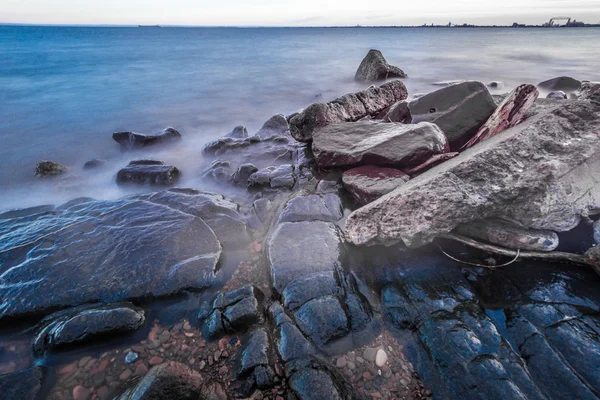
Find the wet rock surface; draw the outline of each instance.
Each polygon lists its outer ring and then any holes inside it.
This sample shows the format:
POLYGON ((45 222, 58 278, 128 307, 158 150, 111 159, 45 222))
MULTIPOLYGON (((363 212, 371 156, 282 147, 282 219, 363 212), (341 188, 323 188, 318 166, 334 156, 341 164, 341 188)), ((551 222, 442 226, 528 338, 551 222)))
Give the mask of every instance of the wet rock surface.
POLYGON ((16 373, 0 375, 0 393, 3 398, 14 400, 35 400, 40 392, 42 387, 42 382, 44 377, 45 371, 43 367, 33 367, 16 373))
POLYGON ((128 166, 120 170, 117 174, 116 180, 118 184, 133 184, 150 185, 163 186, 174 185, 178 180, 180 176, 180 170, 173 166, 167 165, 160 161, 148 160, 144 160, 140 161, 131 161, 128 166))
POLYGON ((264 295, 259 289, 252 286, 245 286, 231 292, 221 293, 213 300, 212 307, 204 324, 203 330, 205 335, 209 338, 213 339, 224 335, 247 330, 249 327, 263 322, 264 300, 264 295))
POLYGON ((362 61, 355 75, 355 79, 359 81, 369 82, 385 80, 391 78, 407 78, 408 76, 399 68, 388 64, 382 53, 378 50, 371 49, 362 61))
POLYGON ((3 285, 0 289, 0 295, 3 300, 0 318, 21 316, 27 314, 45 314, 53 310, 96 301, 112 302, 151 296, 163 296, 189 289, 209 287, 215 279, 222 251, 218 235, 226 243, 233 240, 232 246, 248 240, 244 223, 237 212, 237 206, 218 195, 186 190, 175 190, 113 201, 90 201, 79 203, 50 214, 42 213, 0 220, 0 261, 3 285), (39 292, 52 293, 52 296, 39 296, 39 292), (74 287, 78 290, 67 290, 74 287))
POLYGON ((176 141, 181 139, 181 134, 173 128, 169 127, 155 134, 150 135, 141 133, 131 132, 117 132, 112 135, 114 141, 120 144, 122 150, 130 150, 139 149, 148 146, 153 146, 176 141))
POLYGON ((350 192, 355 199, 362 205, 369 203, 390 192, 408 181, 410 177, 402 171, 397 169, 374 166, 370 165, 351 169, 344 172, 342 179, 345 189, 350 192))
POLYGON ((428 122, 436 124, 445 134, 452 150, 456 151, 471 138, 488 119, 496 109, 496 105, 485 85, 479 82, 468 81, 443 88, 412 101, 408 105, 412 118, 411 123, 428 122))
POLYGON ((437 235, 451 231, 459 224, 491 217, 511 219, 528 228, 567 231, 578 225, 581 216, 598 207, 597 180, 590 175, 590 167, 596 165, 600 137, 596 132, 599 126, 598 110, 591 104, 571 103, 547 113, 543 113, 493 137, 462 153, 458 156, 408 182, 389 194, 351 214, 346 223, 347 238, 354 244, 392 243, 401 241, 409 247, 416 247, 431 241, 437 235))
POLYGON ((141 327, 145 320, 145 314, 143 310, 135 309, 132 304, 124 303, 105 306, 86 306, 67 310, 49 315, 41 321, 33 343, 34 351, 39 354, 72 344, 87 341, 101 335, 132 331, 141 327))
POLYGON ((314 132, 312 148, 317 165, 323 167, 365 165, 371 164, 393 166, 400 168, 418 165, 435 154, 444 153, 448 143, 444 134, 436 125, 425 122, 413 125, 406 124, 365 121, 360 122, 331 124, 314 132))

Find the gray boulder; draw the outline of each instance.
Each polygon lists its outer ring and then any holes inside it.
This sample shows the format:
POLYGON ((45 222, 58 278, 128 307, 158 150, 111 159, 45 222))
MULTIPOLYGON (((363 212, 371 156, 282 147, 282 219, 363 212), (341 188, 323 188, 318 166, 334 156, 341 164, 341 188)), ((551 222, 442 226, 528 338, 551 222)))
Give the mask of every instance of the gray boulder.
POLYGON ((399 68, 388 64, 382 53, 378 50, 371 49, 362 61, 355 75, 355 79, 358 81, 367 82, 379 81, 391 78, 407 78, 408 76, 399 68))
POLYGON ((36 165, 35 176, 37 178, 49 178, 65 174, 69 171, 68 167, 62 164, 50 161, 41 161, 36 165))
POLYGON ((412 117, 411 123, 430 122, 438 125, 447 137, 453 151, 458 149, 470 139, 488 119, 497 108, 493 98, 483 83, 473 81, 469 81, 440 89, 410 102, 408 106, 412 117))
POLYGON ((231 180, 236 184, 241 185, 248 185, 248 178, 254 173, 258 171, 258 168, 254 165, 250 163, 246 163, 241 165, 235 173, 231 176, 231 180))
POLYGON ((39 355, 65 346, 90 340, 102 335, 132 331, 141 327, 145 320, 144 310, 135 309, 131 303, 123 303, 104 306, 85 306, 67 310, 52 314, 42 320, 34 339, 34 351, 39 355))
POLYGON ((167 165, 160 161, 143 160, 139 161, 133 161, 128 164, 128 166, 120 170, 117 174, 116 180, 118 184, 136 184, 147 185, 166 186, 175 184, 178 180, 180 176, 180 170, 173 166, 167 165))
POLYGON ((548 113, 542 113, 471 148, 452 159, 428 171, 381 198, 352 213, 346 223, 346 235, 352 243, 359 245, 380 243, 389 244, 402 241, 409 247, 423 246, 437 236, 449 232, 459 225, 478 219, 497 217, 515 221, 525 227, 560 232, 568 231, 579 223, 581 215, 586 215, 592 210, 600 208, 600 189, 593 171, 599 167, 600 136, 596 133, 600 122, 600 107, 585 102, 567 104, 548 113))
POLYGON ((546 97, 546 98, 551 99, 567 99, 567 94, 563 91, 551 91, 546 97))
POLYGON ((289 134, 289 125, 286 118, 281 114, 277 114, 264 123, 260 130, 255 135, 264 138, 273 136, 289 134))
POLYGON ((151 135, 133 132, 115 132, 112 136, 115 141, 120 144, 122 150, 130 150, 142 148, 147 146, 151 146, 173 142, 181 139, 181 134, 173 128, 169 127, 155 134, 151 135))
POLYGON ((230 132, 228 133, 223 137, 228 138, 235 138, 239 139, 248 137, 248 133, 246 127, 242 125, 238 126, 237 126, 230 132))
POLYGON ((469 237, 510 249, 530 251, 553 251, 559 246, 559 239, 556 233, 551 231, 530 229, 518 226, 502 220, 491 220, 482 220, 474 221, 458 226, 456 232, 469 237))
POLYGON ((419 164, 436 154, 444 153, 448 145, 445 134, 434 124, 425 122, 412 125, 366 121, 361 122, 332 124, 317 130, 314 134, 312 148, 316 162, 320 167, 347 166, 370 164, 394 166, 399 168, 414 166, 419 164))
POLYGON ((570 77, 563 76, 544 81, 538 84, 538 88, 543 89, 549 91, 562 91, 568 93, 578 91, 581 87, 581 83, 580 81, 570 77))
MULTIPOLYGON (((0 318, 47 314, 51 311, 96 302, 112 303, 127 300, 170 295, 189 289, 201 289, 209 287, 216 281, 216 273, 222 253, 222 247, 215 233, 220 231, 224 214, 228 212, 231 219, 242 219, 236 211, 220 206, 228 203, 220 196, 204 196, 198 192, 161 192, 111 201, 89 201, 75 204, 57 211, 0 220, 0 261, 3 283, 0 287, 0 299, 20 299, 4 303, 0 313, 0 318), (156 204, 162 200, 168 205, 156 204)), ((241 228, 246 225, 240 224, 235 230, 245 233, 241 228)))
POLYGON ((347 170, 342 177, 342 181, 345 189, 362 205, 369 203, 390 192, 408 181, 410 177, 402 171, 395 169, 368 165, 347 170))
POLYGON ((378 87, 373 86, 361 92, 346 95, 329 103, 314 103, 300 113, 292 117, 289 121, 291 135, 297 140, 303 142, 311 141, 314 130, 334 123, 356 121, 368 116, 373 116, 395 103, 406 99, 408 95, 405 85, 401 81, 395 80, 384 84, 378 87))

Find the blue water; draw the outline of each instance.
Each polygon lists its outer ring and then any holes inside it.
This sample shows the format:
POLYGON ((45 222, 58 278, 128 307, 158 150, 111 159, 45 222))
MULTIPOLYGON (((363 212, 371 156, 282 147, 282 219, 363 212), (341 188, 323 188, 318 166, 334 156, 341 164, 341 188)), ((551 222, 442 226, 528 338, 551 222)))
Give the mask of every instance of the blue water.
POLYGON ((151 154, 181 167, 189 184, 202 185, 193 180, 202 164, 201 144, 226 133, 239 124, 245 124, 251 133, 275 113, 290 113, 318 99, 330 99, 365 86, 353 81, 355 70, 370 47, 380 49, 391 63, 404 69, 411 77, 405 81, 411 93, 432 91, 434 81, 461 79, 504 81, 509 89, 520 83, 535 83, 560 75, 569 75, 580 79, 599 80, 600 29, 410 29, 376 28, 270 28, 260 29, 211 28, 121 28, 0 26, 0 209, 64 201, 78 196, 115 197, 123 194, 114 183, 114 173, 133 156, 122 155, 110 135, 119 129, 152 132, 173 125, 185 138, 177 148, 151 154), (72 166, 73 178, 66 182, 41 183, 32 179, 36 162, 45 158, 72 166), (90 173, 82 170, 83 163, 92 158, 109 159, 111 167, 101 173, 90 173))

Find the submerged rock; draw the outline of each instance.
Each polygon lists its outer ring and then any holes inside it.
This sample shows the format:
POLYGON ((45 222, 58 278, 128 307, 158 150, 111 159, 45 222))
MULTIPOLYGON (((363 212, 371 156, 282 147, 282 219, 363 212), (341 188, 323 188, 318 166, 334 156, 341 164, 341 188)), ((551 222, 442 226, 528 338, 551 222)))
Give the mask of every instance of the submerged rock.
POLYGON ((107 161, 102 159, 93 159, 91 160, 86 162, 83 167, 85 169, 94 169, 102 167, 106 165, 107 163, 107 161))
POLYGON ((435 154, 444 153, 448 145, 445 135, 436 125, 424 122, 414 125, 409 125, 398 123, 390 123, 365 121, 361 122, 332 124, 316 130, 314 134, 312 148, 316 162, 320 167, 345 166, 372 164, 393 166, 398 168, 414 166, 419 164, 435 154))
POLYGON ((57 176, 62 175, 69 171, 68 167, 62 164, 50 161, 42 161, 37 164, 35 172, 35 178, 49 178, 57 176))
POLYGON ((597 108, 592 104, 572 103, 534 117, 477 145, 453 159, 408 182, 394 191, 352 213, 346 223, 346 235, 353 244, 389 244, 401 241, 409 247, 416 247, 426 244, 438 235, 449 232, 459 225, 478 219, 496 217, 515 221, 526 227, 561 232, 574 228, 579 222, 580 216, 600 207, 600 191, 593 171, 598 168, 600 137, 597 132, 600 121, 597 108))
POLYGON ((173 128, 169 127, 160 132, 150 135, 133 132, 115 132, 112 136, 115 141, 120 144, 122 150, 130 150, 142 148, 147 146, 151 146, 173 142, 181 139, 181 134, 173 128))
MULTIPOLYGON (((46 314, 50 311, 95 302, 116 302, 128 299, 165 296, 189 289, 199 289, 211 286, 217 278, 215 274, 223 250, 216 234, 222 225, 224 208, 216 206, 217 196, 207 197, 198 192, 186 194, 171 192, 158 193, 112 201, 86 201, 49 214, 38 214, 0 220, 0 271, 2 275, 0 318, 23 316, 27 314, 46 314), (152 202, 164 199, 168 206, 152 202)), ((245 234, 243 222, 235 230, 245 234)), ((236 210, 230 210, 232 220, 238 215, 236 210)))
POLYGON ((452 150, 457 150, 473 136, 488 119, 496 109, 496 105, 491 95, 483 83, 472 81, 468 81, 438 90, 410 102, 408 106, 412 117, 411 123, 430 122, 438 125, 448 139, 452 150))
POLYGON ((510 249, 530 251, 553 251, 559 246, 559 239, 556 233, 551 231, 537 230, 520 227, 505 221, 497 220, 480 220, 461 225, 457 228, 457 232, 466 236, 481 240, 510 249))
POLYGON ((539 88, 550 91, 561 91, 569 93, 579 90, 581 87, 581 83, 580 81, 570 77, 563 76, 555 78, 542 82, 537 85, 539 88))
POLYGON ((118 184, 134 184, 151 185, 166 186, 175 184, 178 180, 180 176, 180 171, 175 166, 166 165, 159 161, 146 162, 149 160, 144 160, 140 162, 134 161, 130 162, 128 166, 120 170, 117 174, 116 180, 118 184))
POLYGON ((391 78, 407 78, 408 76, 399 68, 388 64, 382 53, 378 50, 371 49, 362 61, 355 75, 355 80, 365 82, 370 82, 384 80, 391 78))
POLYGON ((13 400, 33 400, 37 399, 41 391, 46 368, 40 366, 36 366, 19 372, 8 374, 0 375, 0 391, 2 398, 13 400))
POLYGON ((377 87, 373 86, 361 92, 346 95, 329 103, 316 103, 309 106, 305 110, 291 118, 289 122, 291 135, 298 141, 307 142, 311 140, 315 129, 324 127, 333 123, 357 121, 367 116, 373 116, 395 103, 407 99, 407 89, 401 81, 396 80, 377 87))
POLYGON ((139 329, 145 320, 144 311, 135 309, 131 303, 125 303, 105 306, 88 306, 62 311, 48 316, 42 321, 35 337, 33 346, 36 353, 41 354, 64 346, 89 340, 102 335, 125 332, 139 329))
POLYGON ((407 182, 410 178, 407 174, 397 169, 388 168, 369 165, 347 170, 342 177, 342 181, 345 189, 361 204, 367 204, 388 193, 407 182))

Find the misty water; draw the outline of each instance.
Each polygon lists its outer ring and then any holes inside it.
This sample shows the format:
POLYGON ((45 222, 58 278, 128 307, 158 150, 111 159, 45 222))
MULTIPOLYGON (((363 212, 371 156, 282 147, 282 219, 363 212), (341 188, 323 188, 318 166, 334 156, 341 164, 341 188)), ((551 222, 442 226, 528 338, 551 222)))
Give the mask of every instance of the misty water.
POLYGON ((567 75, 586 80, 600 80, 598 66, 600 29, 409 29, 375 28, 117 28, 3 26, 0 33, 0 209, 59 203, 76 197, 117 198, 125 193, 114 184, 115 173, 136 155, 122 154, 110 134, 126 129, 150 134, 172 125, 185 137, 176 147, 144 153, 144 157, 157 157, 180 168, 184 174, 181 186, 205 187, 198 177, 203 165, 202 144, 228 133, 235 125, 246 125, 251 135, 271 116, 278 113, 289 114, 315 101, 333 99, 343 94, 365 88, 353 80, 356 67, 370 48, 380 49, 391 64, 400 66, 410 77, 405 81, 410 94, 433 91, 435 81, 466 79, 506 82, 506 87, 492 93, 502 93, 521 83, 536 83, 556 76, 567 75), (47 159, 71 166, 72 174, 68 180, 41 182, 33 179, 36 162, 47 159), (97 172, 84 171, 82 165, 91 158, 109 159, 109 167, 97 172))

